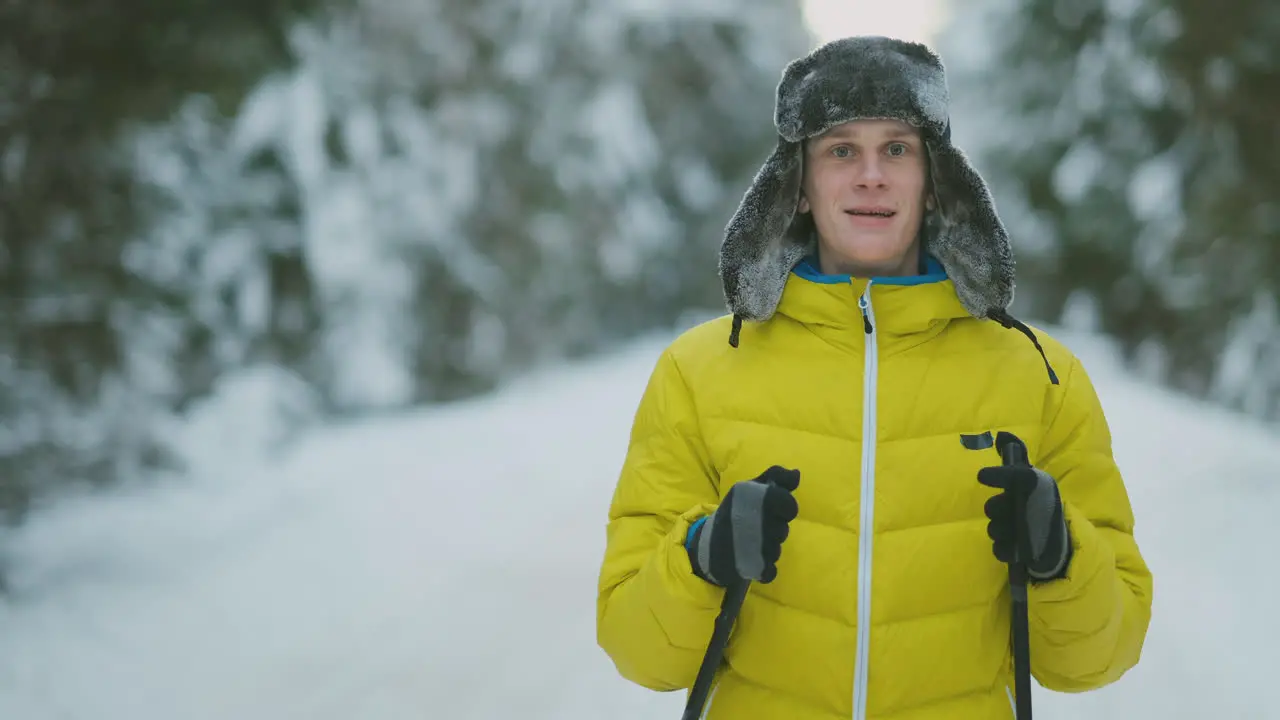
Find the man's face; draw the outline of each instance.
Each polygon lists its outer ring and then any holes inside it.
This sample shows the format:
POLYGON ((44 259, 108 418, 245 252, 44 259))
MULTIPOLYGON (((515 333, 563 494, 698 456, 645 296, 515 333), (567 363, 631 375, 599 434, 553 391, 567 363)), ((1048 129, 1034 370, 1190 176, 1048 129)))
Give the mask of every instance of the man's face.
POLYGON ((917 239, 925 205, 926 171, 925 147, 918 131, 905 123, 894 120, 859 120, 840 125, 807 142, 800 212, 812 212, 819 238, 824 273, 849 273, 864 277, 875 275, 913 275, 917 273, 919 248, 917 239))

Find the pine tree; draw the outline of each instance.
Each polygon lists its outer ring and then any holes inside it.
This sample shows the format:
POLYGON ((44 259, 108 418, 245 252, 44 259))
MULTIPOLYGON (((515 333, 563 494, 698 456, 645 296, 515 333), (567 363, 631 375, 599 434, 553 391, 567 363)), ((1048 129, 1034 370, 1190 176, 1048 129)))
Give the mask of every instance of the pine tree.
MULTIPOLYGON (((772 101, 782 65, 811 46, 798 5, 757 0, 744 6, 710 0, 654 5, 592 0, 548 0, 528 7, 486 0, 469 3, 410 3, 370 0, 353 12, 331 12, 297 28, 298 69, 264 81, 247 103, 231 136, 208 151, 229 146, 245 167, 266 156, 280 183, 292 188, 299 262, 310 274, 305 291, 317 322, 309 325, 308 376, 332 412, 353 413, 468 397, 534 365, 593 352, 643 331, 668 325, 689 308, 721 306, 715 259, 724 225, 773 139, 772 101)), ((218 212, 227 220, 213 234, 234 245, 245 234, 232 213, 218 212)), ((189 227, 209 228, 212 215, 196 201, 189 227)), ((171 189, 190 196, 190 181, 183 180, 171 189)), ((265 255, 249 253, 250 264, 262 265, 265 255)), ((234 172, 221 185, 240 183, 234 172)), ((258 201, 243 195, 243 208, 258 201)))

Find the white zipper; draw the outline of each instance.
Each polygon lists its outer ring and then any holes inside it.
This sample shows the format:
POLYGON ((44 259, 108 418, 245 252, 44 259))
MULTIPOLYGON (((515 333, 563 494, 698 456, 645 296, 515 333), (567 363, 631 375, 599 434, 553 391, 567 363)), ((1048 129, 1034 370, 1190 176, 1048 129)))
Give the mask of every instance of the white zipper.
POLYGON ((859 536, 859 560, 857 610, 857 644, 853 698, 854 720, 865 720, 868 689, 869 651, 871 624, 872 551, 874 531, 874 507, 877 409, 878 351, 876 323, 871 301, 870 281, 859 301, 863 316, 866 335, 865 349, 862 472, 859 536))

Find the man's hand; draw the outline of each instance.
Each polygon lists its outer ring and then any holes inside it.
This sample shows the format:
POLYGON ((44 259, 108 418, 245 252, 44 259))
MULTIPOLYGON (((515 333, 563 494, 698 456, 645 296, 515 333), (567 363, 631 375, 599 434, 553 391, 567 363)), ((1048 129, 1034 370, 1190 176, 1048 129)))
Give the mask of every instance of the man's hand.
POLYGON ((1014 526, 1014 497, 1023 498, 1024 504, 1025 531, 1029 540, 1031 556, 1025 559, 1029 576, 1035 580, 1045 581, 1064 577, 1070 560, 1070 541, 1056 481, 1042 470, 1025 466, 996 466, 980 469, 977 478, 982 484, 1003 491, 987 500, 984 509, 989 520, 987 533, 993 542, 993 553, 1000 562, 1007 563, 1013 561, 1017 530, 1014 526))
POLYGON ((799 485, 800 471, 774 466, 752 480, 737 483, 729 490, 716 512, 694 523, 686 546, 694 572, 709 582, 724 587, 745 579, 768 583, 775 579, 782 545, 789 532, 789 522, 798 516, 798 504, 792 494, 799 485))

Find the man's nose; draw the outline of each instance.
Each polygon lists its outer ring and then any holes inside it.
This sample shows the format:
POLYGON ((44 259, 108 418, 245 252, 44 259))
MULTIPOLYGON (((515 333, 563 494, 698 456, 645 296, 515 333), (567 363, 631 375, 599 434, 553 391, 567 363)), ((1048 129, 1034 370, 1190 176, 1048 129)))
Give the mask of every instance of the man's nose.
POLYGON ((880 165, 879 159, 875 157, 865 157, 859 165, 859 170, 856 177, 856 182, 859 187, 884 187, 886 183, 887 179, 880 165))

